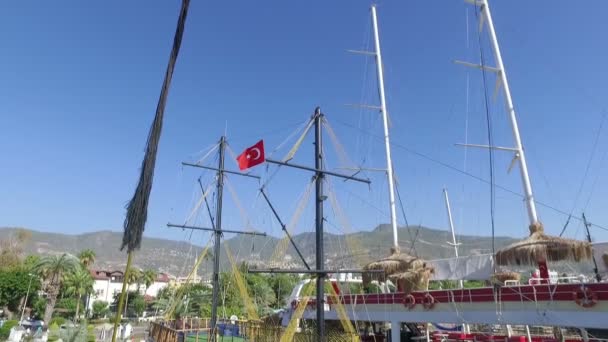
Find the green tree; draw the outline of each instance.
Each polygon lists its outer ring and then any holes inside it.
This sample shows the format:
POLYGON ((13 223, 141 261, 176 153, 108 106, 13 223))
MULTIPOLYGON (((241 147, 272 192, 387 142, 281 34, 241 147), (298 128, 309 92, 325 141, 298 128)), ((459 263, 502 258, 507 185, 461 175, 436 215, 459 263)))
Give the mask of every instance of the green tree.
POLYGON ((109 309, 109 303, 105 301, 97 300, 98 301, 94 301, 92 306, 93 318, 101 318, 105 316, 108 313, 109 309))
POLYGON ((94 281, 88 270, 83 267, 79 267, 73 272, 66 275, 64 282, 64 288, 67 295, 73 295, 77 298, 77 302, 74 319, 77 320, 79 316, 80 306, 83 296, 85 296, 92 292, 93 288, 94 281))
POLYGON ((41 257, 37 255, 28 255, 24 260, 22 266, 22 268, 28 271, 28 272, 32 272, 35 266, 41 259, 41 257))
POLYGON ((46 286, 47 302, 44 317, 44 321, 48 324, 52 316, 55 306, 61 285, 63 283, 64 277, 67 274, 74 271, 79 265, 78 260, 72 256, 65 254, 58 256, 50 256, 42 258, 34 267, 34 270, 45 280, 46 286))
POLYGON ((138 318, 142 315, 145 310, 146 306, 145 300, 144 300, 143 296, 136 296, 131 302, 132 307, 131 308, 136 314, 138 318))
POLYGON ((10 321, 6 321, 0 329, 0 340, 4 341, 8 339, 10 335, 10 331, 13 327, 18 325, 19 322, 15 320, 8 320, 10 321))
POLYGON ((32 307, 32 312, 34 318, 35 316, 38 320, 39 319, 43 317, 47 301, 45 298, 41 297, 37 297, 33 302, 32 307))
POLYGON ((276 308, 284 307, 286 304, 286 299, 291 293, 293 289, 299 280, 298 276, 286 274, 275 274, 267 278, 270 285, 273 291, 275 296, 274 303, 276 308))
POLYGON ((145 270, 142 275, 142 280, 145 286, 147 293, 148 288, 154 283, 157 277, 157 273, 153 270, 149 269, 147 270, 145 270))
POLYGON ((55 311, 53 319, 51 321, 56 319, 59 316, 68 319, 73 318, 76 311, 77 304, 77 300, 73 298, 69 297, 65 297, 57 300, 55 307, 55 311))
POLYGON ((78 254, 78 258, 80 262, 85 268, 89 268, 94 263, 96 259, 96 255, 94 251, 90 249, 86 249, 82 251, 78 254))
MULTIPOLYGON (((133 291, 128 290, 131 284, 137 284, 137 288, 135 292, 135 293, 139 293, 140 282, 141 282, 142 277, 142 273, 139 269, 131 268, 125 275, 127 283, 127 290, 125 302, 129 304, 129 293, 133 291)), ((124 305, 124 316, 126 316, 128 305, 124 305)))
POLYGON ((30 276, 30 273, 23 269, 19 268, 13 268, 8 270, 0 271, 0 307, 5 307, 11 311, 19 311, 21 308, 22 302, 26 296, 30 285, 30 279, 31 281, 31 285, 28 298, 28 302, 32 303, 35 297, 34 294, 39 290, 41 285, 39 278, 34 275, 30 276))

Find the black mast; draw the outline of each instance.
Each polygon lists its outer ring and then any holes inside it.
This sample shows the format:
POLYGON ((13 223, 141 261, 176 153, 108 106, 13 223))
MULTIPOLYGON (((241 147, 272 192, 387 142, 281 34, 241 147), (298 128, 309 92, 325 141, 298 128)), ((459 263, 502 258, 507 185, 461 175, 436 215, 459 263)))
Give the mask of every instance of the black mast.
MULTIPOLYGON (((592 241, 589 228, 592 224, 587 221, 585 214, 583 212, 582 216, 586 230, 587 239, 589 243, 592 243, 592 241)), ((601 282, 602 278, 599 272, 596 259, 595 260, 595 255, 592 255, 592 259, 594 264, 594 271, 597 282, 601 282)))
POLYGON ((219 269, 220 265, 219 261, 221 237, 222 217, 223 186, 225 149, 225 136, 221 136, 219 144, 219 162, 217 174, 217 192, 216 213, 214 227, 215 230, 214 235, 215 240, 214 243, 214 260, 212 286, 213 286, 212 293, 211 331, 210 338, 211 342, 215 340, 215 336, 217 320, 217 310, 219 291, 219 269))
POLYGON ((317 327, 317 340, 323 342, 325 334, 324 305, 324 283, 326 276, 324 270, 323 215, 323 202, 325 198, 323 194, 323 179, 324 181, 323 164, 322 137, 322 121, 323 115, 318 106, 315 110, 315 167, 317 171, 315 176, 316 194, 315 224, 316 228, 316 267, 317 271, 316 290, 316 305, 317 327))
MULTIPOLYGON (((324 116, 318 106, 310 120, 314 122, 315 132, 315 168, 291 163, 287 161, 280 161, 266 158, 266 162, 274 164, 287 166, 308 171, 314 172, 314 177, 316 184, 316 214, 315 219, 316 227, 316 270, 310 270, 305 262, 307 269, 299 270, 257 269, 250 269, 249 272, 254 273, 304 273, 315 274, 317 278, 316 283, 316 318, 317 322, 316 337, 316 341, 322 342, 326 342, 325 330, 324 307, 325 302, 324 295, 324 281, 329 273, 339 273, 343 272, 352 273, 359 272, 361 273, 370 271, 352 270, 345 271, 337 270, 330 272, 324 268, 323 231, 323 203, 326 197, 323 192, 323 181, 326 175, 338 177, 347 180, 351 180, 369 184, 371 180, 356 177, 355 175, 346 175, 325 170, 323 164, 322 133, 322 127, 324 116)), ((297 252, 299 250, 292 241, 297 252)))
MULTIPOLYGON (((215 335, 217 323, 217 312, 219 292, 220 250, 222 233, 230 233, 262 236, 266 236, 266 233, 262 233, 251 231, 244 231, 228 229, 222 229, 222 214, 223 192, 224 178, 225 174, 232 174, 257 179, 261 178, 258 176, 224 169, 226 141, 226 136, 221 136, 219 143, 219 164, 217 168, 196 164, 183 162, 182 165, 217 171, 217 182, 216 189, 217 193, 216 212, 215 219, 212 215, 206 197, 204 198, 207 208, 212 226, 212 228, 195 226, 184 224, 176 224, 168 223, 167 226, 173 228, 179 228, 214 232, 214 261, 212 285, 213 285, 212 306, 209 341, 215 341, 215 335)), ((206 195, 200 179, 198 180, 203 196, 206 195)))

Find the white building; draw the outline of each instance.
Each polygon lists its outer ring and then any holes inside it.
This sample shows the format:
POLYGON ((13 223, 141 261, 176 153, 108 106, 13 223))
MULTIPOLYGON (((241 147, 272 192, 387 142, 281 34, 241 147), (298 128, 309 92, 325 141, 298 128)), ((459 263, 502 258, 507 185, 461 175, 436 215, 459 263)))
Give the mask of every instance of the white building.
MULTIPOLYGON (((98 301, 104 301, 110 304, 114 301, 114 296, 121 292, 124 276, 122 271, 89 270, 94 280, 93 291, 90 296, 88 302, 88 308, 92 309, 93 302, 98 301)), ((169 285, 170 280, 170 276, 164 273, 159 273, 154 283, 146 289, 144 284, 140 284, 139 289, 137 288, 137 284, 130 284, 127 291, 136 291, 148 297, 156 297, 161 289, 169 285)))

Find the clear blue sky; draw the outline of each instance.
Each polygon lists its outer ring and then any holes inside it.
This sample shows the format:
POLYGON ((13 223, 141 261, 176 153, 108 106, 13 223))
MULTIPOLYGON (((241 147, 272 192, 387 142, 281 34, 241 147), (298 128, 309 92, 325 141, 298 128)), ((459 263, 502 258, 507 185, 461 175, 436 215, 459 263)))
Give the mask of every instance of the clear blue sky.
MULTIPOLYGON (((179 1, 29 2, 15 1, 0 3, 0 106, 0 226, 23 226, 38 230, 74 233, 104 229, 121 230, 125 202, 132 196, 147 134, 152 119, 173 36, 179 1)), ((168 103, 146 235, 180 239, 183 233, 165 229, 165 222, 183 220, 194 193, 199 170, 182 169, 180 163, 212 144, 226 131, 236 153, 261 137, 272 150, 320 104, 352 159, 368 167, 382 167, 384 157, 381 141, 350 126, 381 135, 378 114, 348 107, 344 103, 377 103, 372 59, 346 53, 347 49, 367 48, 370 26, 369 1, 193 1, 168 103)), ((580 5, 570 2, 494 0, 492 8, 528 157, 536 199, 578 216, 591 196, 586 212, 591 221, 607 227, 608 161, 602 158, 608 147, 608 127, 604 127, 580 198, 574 203, 606 104, 608 50, 605 45, 607 2, 596 0, 580 5)), ((474 143, 486 143, 482 85, 479 72, 452 64, 453 59, 479 60, 472 7, 460 1, 382 1, 378 6, 393 142, 463 169, 465 152, 452 144, 465 140, 466 77, 470 76, 468 141, 474 143), (466 11, 470 20, 469 47, 466 35, 466 11)), ((445 229, 446 221, 441 190, 445 185, 450 191, 459 232, 489 235, 488 186, 394 147, 395 168, 410 223, 445 229)), ((373 188, 334 180, 342 206, 355 229, 369 229, 386 221, 386 186, 381 177, 373 176, 373 188), (372 210, 360 197, 380 208, 372 210)), ((520 198, 497 189, 496 234, 518 236, 527 235, 526 213, 520 198)), ((282 170, 268 189, 286 222, 310 175, 304 172, 282 170)), ((278 235, 278 229, 264 204, 255 195, 257 184, 230 178, 256 227, 278 235)), ((496 144, 509 146, 513 143, 500 96, 491 106, 496 144)), ((505 173, 512 156, 496 153, 497 183, 521 193, 518 171, 505 173)), ((469 150, 466 170, 488 179, 487 151, 469 150)), ((537 209, 549 232, 558 234, 567 217, 541 206, 537 209)), ((226 226, 241 225, 235 205, 226 205, 226 226)), ((583 238, 580 223, 572 220, 566 235, 583 238)), ((312 212, 307 208, 299 231, 310 230, 312 212)), ((308 142, 296 160, 310 164, 308 142)), ((596 228, 592 231, 599 240, 608 240, 608 233, 596 228)))

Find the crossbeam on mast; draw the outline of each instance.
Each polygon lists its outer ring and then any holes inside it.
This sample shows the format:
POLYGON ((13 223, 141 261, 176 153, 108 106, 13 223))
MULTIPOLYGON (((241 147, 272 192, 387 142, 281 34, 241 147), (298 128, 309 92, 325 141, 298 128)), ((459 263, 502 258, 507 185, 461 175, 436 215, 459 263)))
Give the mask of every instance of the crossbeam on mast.
POLYGON ((355 50, 350 49, 346 51, 351 53, 365 55, 372 56, 376 56, 377 54, 377 53, 372 51, 356 50, 355 50))
POLYGON ((371 184, 371 182, 369 179, 359 178, 352 175, 346 175, 330 171, 319 169, 298 164, 289 163, 271 159, 266 159, 266 162, 274 164, 288 166, 309 171, 321 174, 324 174, 334 176, 348 180, 352 180, 364 183, 371 184))
MULTIPOLYGON (((225 170, 221 170, 221 172, 225 173, 254 178, 257 179, 261 179, 261 177, 259 176, 243 173, 236 171, 225 170)), ((207 170, 220 171, 220 169, 203 165, 190 163, 186 162, 182 162, 182 165, 200 168, 207 169, 207 170)))
POLYGON ((358 107, 373 110, 382 110, 382 107, 380 106, 374 105, 362 104, 346 103, 345 106, 358 107))
POLYGON ((454 63, 469 67, 476 68, 492 72, 499 73, 501 72, 501 69, 494 67, 483 65, 467 62, 466 61, 454 60, 454 63))
POLYGON ((182 225, 169 223, 168 222, 167 227, 174 228, 178 228, 196 230, 209 231, 216 232, 221 234, 226 233, 230 233, 248 235, 263 236, 267 236, 267 234, 265 233, 250 231, 244 231, 225 229, 220 229, 205 227, 186 225, 182 225))
POLYGON ((519 151, 517 148, 494 146, 479 144, 472 144, 456 143, 455 146, 468 147, 478 148, 489 149, 505 151, 517 152, 519 151))

